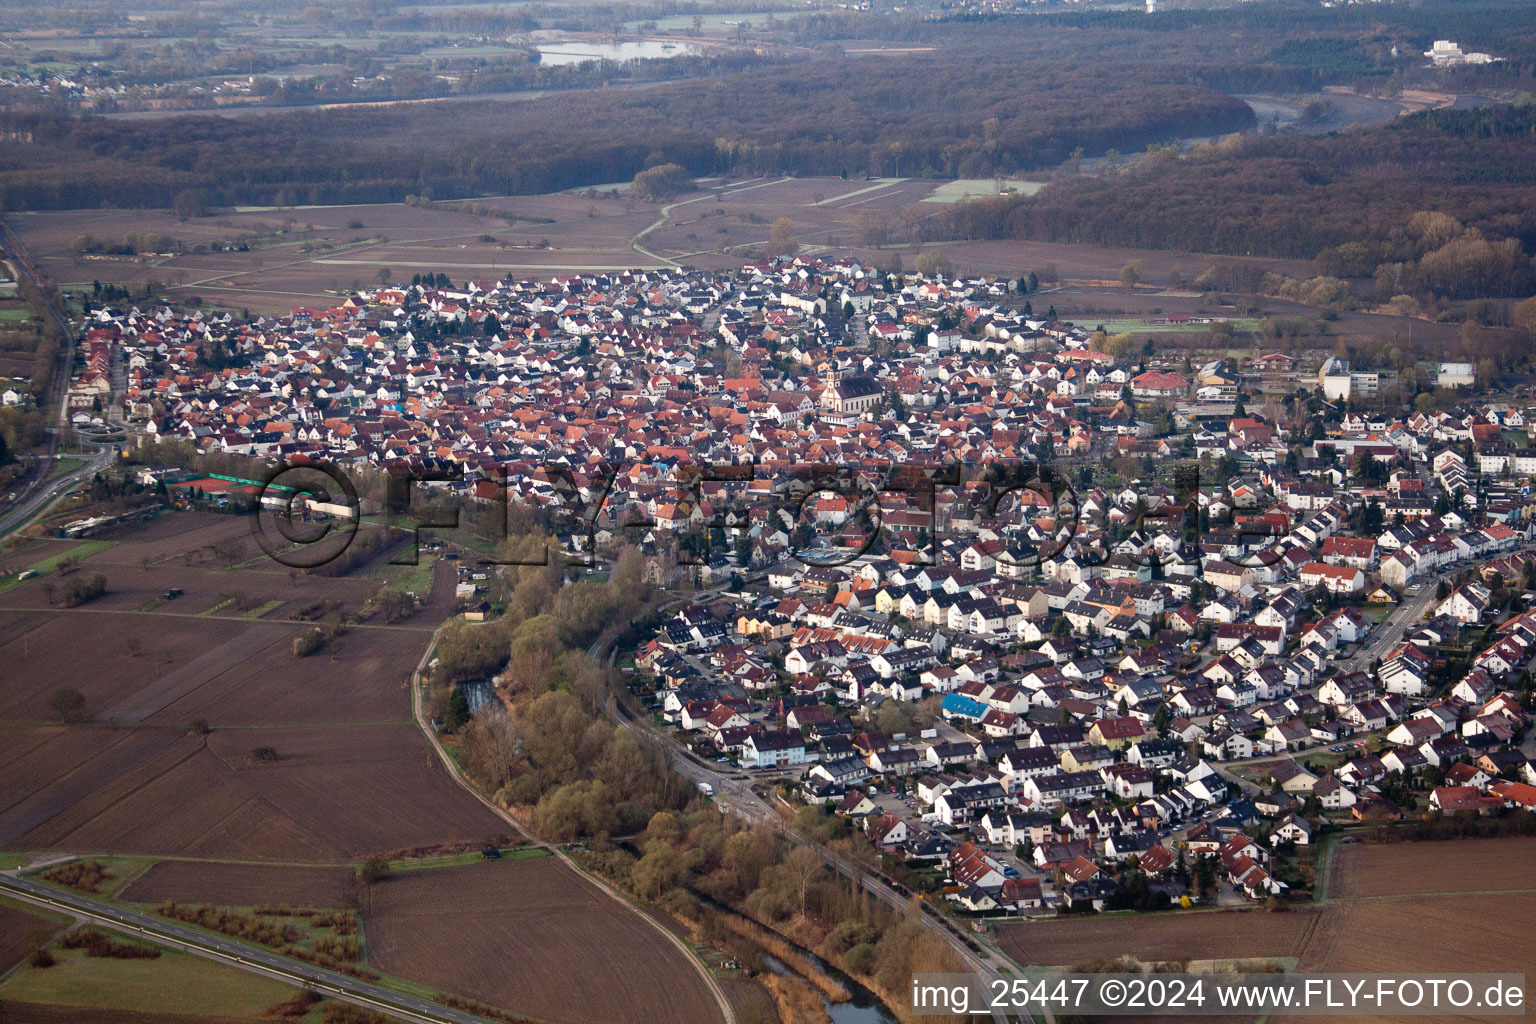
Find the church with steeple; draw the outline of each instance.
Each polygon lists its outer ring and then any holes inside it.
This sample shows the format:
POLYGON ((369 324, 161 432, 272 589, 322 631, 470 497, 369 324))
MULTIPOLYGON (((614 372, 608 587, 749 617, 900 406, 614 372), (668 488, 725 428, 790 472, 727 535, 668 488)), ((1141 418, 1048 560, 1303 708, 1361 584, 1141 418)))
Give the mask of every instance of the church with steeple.
POLYGON ((883 395, 882 387, 872 378, 862 375, 847 375, 833 363, 828 363, 825 376, 825 386, 820 398, 821 409, 835 413, 861 415, 880 406, 883 395))

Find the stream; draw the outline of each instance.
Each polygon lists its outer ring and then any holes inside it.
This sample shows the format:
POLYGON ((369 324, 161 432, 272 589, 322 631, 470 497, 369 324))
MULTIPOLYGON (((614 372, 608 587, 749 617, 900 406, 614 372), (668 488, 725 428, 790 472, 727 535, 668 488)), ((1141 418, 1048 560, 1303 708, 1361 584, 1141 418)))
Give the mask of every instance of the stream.
MULTIPOLYGON (((850 994, 850 1000, 835 1004, 822 995, 824 1008, 834 1024, 899 1024, 896 1018, 875 994, 842 971, 802 947, 799 952, 818 969, 842 985, 850 994)), ((799 976, 796 972, 771 955, 763 953, 764 962, 777 974, 788 976, 799 976)))

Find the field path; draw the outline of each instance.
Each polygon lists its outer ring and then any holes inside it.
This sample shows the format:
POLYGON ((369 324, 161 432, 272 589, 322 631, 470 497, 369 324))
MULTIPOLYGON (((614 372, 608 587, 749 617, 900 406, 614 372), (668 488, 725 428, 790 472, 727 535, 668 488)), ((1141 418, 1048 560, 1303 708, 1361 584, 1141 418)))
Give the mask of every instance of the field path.
MULTIPOLYGON (((364 263, 368 261, 341 261, 324 258, 320 255, 306 255, 301 259, 284 260, 271 264, 258 263, 249 270, 222 272, 175 286, 179 288, 206 287, 225 287, 234 279, 258 272, 289 268, 310 264, 334 262, 353 262, 364 263), (221 286, 215 282, 225 282, 221 286)), ((400 242, 375 239, 326 251, 350 253, 379 248, 400 242)), ((456 232, 451 234, 419 239, 410 239, 411 244, 417 244, 478 238, 478 232, 456 232)))
POLYGON ((810 204, 814 207, 828 206, 861 195, 886 189, 907 179, 888 179, 867 187, 857 189, 810 204))
POLYGON ((426 648, 412 674, 411 685, 413 712, 417 724, 452 780, 534 845, 547 849, 568 869, 610 898, 632 911, 665 938, 696 971, 714 998, 721 1013, 724 1024, 738 1024, 734 1009, 718 981, 681 938, 633 904, 604 880, 580 868, 568 855, 560 845, 547 843, 535 836, 517 819, 483 794, 465 778, 456 763, 441 744, 425 716, 421 676, 436 646, 438 634, 434 633, 432 641, 426 648))
POLYGON ((740 187, 734 187, 727 190, 712 190, 698 196, 666 205, 659 211, 657 220, 636 234, 631 241, 631 247, 636 251, 650 258, 675 267, 680 265, 677 260, 662 256, 644 247, 641 243, 644 238, 667 223, 673 209, 699 202, 714 196, 725 197, 791 180, 788 176, 764 181, 746 179, 754 184, 738 183, 740 187))

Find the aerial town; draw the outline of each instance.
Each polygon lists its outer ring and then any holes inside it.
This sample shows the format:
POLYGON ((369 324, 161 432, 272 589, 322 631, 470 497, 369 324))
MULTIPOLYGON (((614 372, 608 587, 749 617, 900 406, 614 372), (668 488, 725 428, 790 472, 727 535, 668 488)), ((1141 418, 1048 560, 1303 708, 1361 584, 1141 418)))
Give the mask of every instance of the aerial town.
POLYGON ((1310 1015, 1477 1020, 1524 1014, 1536 936, 1536 9, 1533 0, 339 0, 27 0, 0 14, 0 1024, 917 1024, 1072 1024, 1119 1015, 1264 1023, 1310 1015))
MULTIPOLYGON (((654 582, 691 593, 624 655, 625 673, 660 729, 689 752, 700 792, 743 809, 758 798, 826 808, 877 851, 893 883, 971 913, 1038 914, 1272 901, 1316 882, 1298 851, 1339 827, 1536 809, 1529 662, 1536 647, 1536 504, 1530 399, 1486 389, 1398 420, 1368 409, 1382 379, 1330 356, 1309 365, 1280 352, 1197 365, 1058 318, 1032 280, 958 279, 801 257, 748 263, 736 273, 637 271, 453 284, 439 275, 351 294, 340 306, 244 320, 222 312, 94 304, 68 399, 78 429, 121 421, 138 452, 177 442, 193 452, 421 473, 453 468, 442 488, 472 507, 532 509, 573 563, 596 567, 621 544, 643 550, 654 582)), ((258 486, 162 467, 139 471, 179 505, 238 510, 264 499, 258 486)), ((484 618, 484 569, 461 566, 460 604, 484 618)), ((1474 366, 1434 365, 1441 394, 1473 391, 1474 366)))

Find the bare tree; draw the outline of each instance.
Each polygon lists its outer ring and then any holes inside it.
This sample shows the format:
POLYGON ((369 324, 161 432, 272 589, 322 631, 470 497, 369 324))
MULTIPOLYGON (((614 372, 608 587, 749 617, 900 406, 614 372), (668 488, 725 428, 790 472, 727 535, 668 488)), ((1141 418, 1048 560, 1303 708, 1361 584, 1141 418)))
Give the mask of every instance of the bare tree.
POLYGON ((51 695, 48 702, 49 708, 54 716, 64 722, 77 722, 83 720, 85 716, 86 702, 84 696, 77 688, 61 688, 51 695))
POLYGON ((781 870, 799 899, 801 917, 805 918, 807 911, 808 895, 810 887, 822 869, 822 859, 812 848, 801 846, 791 851, 781 865, 781 870))
POLYGON ((244 542, 239 537, 228 537, 215 542, 211 547, 212 554, 228 566, 232 566, 243 558, 246 550, 244 542))
POLYGON ((786 217, 780 217, 773 222, 766 251, 769 256, 785 256, 794 255, 800 248, 793 238, 795 226, 793 221, 786 217))

